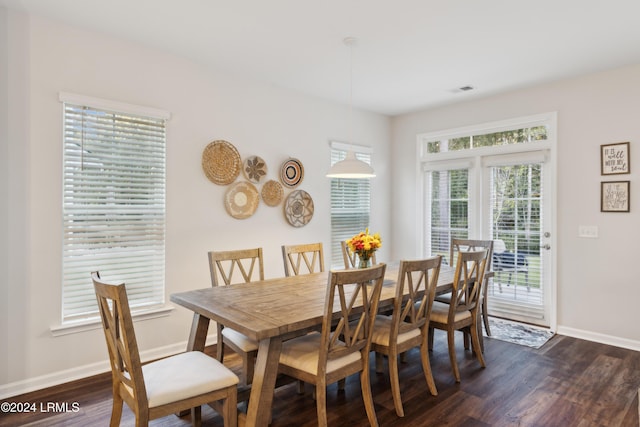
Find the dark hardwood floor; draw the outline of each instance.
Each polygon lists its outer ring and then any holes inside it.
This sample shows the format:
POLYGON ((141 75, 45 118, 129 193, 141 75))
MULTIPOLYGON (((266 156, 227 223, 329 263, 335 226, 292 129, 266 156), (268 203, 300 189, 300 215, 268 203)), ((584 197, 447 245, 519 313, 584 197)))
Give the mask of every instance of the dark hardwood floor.
MULTIPOLYGON (((482 369, 469 351, 463 352, 461 336, 457 346, 462 382, 456 385, 451 372, 444 334, 437 332, 431 360, 439 395, 435 397, 429 394, 422 372, 418 350, 414 349, 407 354, 406 363, 399 364, 405 417, 400 419, 395 414, 387 374, 376 374, 372 369, 372 388, 380 426, 559 426, 638 426, 638 389, 640 385, 640 352, 632 351, 562 336, 555 336, 539 350, 490 339, 485 340, 486 369, 482 369)), ((2 402, 26 402, 36 405, 36 412, 19 414, 0 413, 0 426, 105 426, 109 424, 111 405, 110 375, 106 374, 7 399, 2 402), (69 412, 55 412, 67 403, 69 412), (59 405, 47 412, 50 403, 59 405)), ((274 397, 272 426, 316 426, 315 404, 311 396, 312 387, 308 385, 304 395, 297 394, 297 385, 292 383, 278 389, 274 397)), ((350 377, 345 391, 338 391, 335 384, 329 387, 327 396, 329 426, 368 426, 357 377, 350 377)), ((150 422, 152 426, 190 426, 189 417, 170 416, 150 422)), ((203 426, 223 426, 222 419, 211 408, 203 408, 203 426)), ((129 426, 134 424, 133 414, 125 405, 121 425, 129 426)), ((234 369, 239 369, 239 359, 232 354, 226 362, 234 369)), ((215 350, 208 347, 207 352, 213 356, 215 350)))

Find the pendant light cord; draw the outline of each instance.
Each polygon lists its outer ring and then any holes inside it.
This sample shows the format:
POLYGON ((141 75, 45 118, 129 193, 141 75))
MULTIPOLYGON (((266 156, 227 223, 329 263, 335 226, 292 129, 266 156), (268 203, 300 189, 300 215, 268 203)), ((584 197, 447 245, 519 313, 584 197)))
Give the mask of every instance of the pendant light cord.
POLYGON ((346 37, 342 42, 349 47, 349 69, 350 79, 349 86, 350 84, 349 99, 349 121, 348 136, 350 148, 351 150, 353 147, 353 83, 353 46, 357 40, 355 37, 346 37))

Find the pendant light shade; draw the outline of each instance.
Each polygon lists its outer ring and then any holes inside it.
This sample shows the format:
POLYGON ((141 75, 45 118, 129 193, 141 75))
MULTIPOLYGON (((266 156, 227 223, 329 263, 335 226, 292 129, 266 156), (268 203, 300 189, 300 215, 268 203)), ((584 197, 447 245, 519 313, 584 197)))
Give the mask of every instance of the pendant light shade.
MULTIPOLYGON (((350 148, 347 152, 345 159, 337 162, 332 166, 326 176, 330 178, 345 178, 356 179, 371 178, 376 176, 372 167, 367 163, 356 158, 355 154, 350 148)), ((349 136, 351 140, 351 120, 353 105, 353 78, 352 63, 353 61, 352 48, 357 40, 353 37, 348 37, 343 40, 344 44, 350 48, 350 93, 349 116, 349 136)))
POLYGON ((369 164, 356 158, 353 151, 349 150, 346 155, 345 159, 335 163, 328 172, 326 176, 330 178, 349 178, 353 179, 364 178, 371 178, 376 176, 374 170, 369 164))

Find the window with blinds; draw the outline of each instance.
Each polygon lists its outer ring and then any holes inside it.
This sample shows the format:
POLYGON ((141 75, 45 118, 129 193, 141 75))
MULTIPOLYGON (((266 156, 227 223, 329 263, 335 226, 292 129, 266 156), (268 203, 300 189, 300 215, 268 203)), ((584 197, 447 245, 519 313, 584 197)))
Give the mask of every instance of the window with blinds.
POLYGON ((129 300, 133 312, 164 304, 165 230, 165 117, 150 117, 81 105, 66 101, 61 97, 64 108, 63 193, 63 285, 62 322, 66 322, 97 317, 98 311, 90 272, 98 270, 103 278, 126 283, 129 300))
MULTIPOLYGON (((370 199, 371 195, 369 179, 353 179, 331 178, 331 251, 332 255, 331 262, 332 268, 344 268, 341 247, 341 242, 364 230, 369 226, 370 216, 370 199)), ((346 150, 333 147, 331 151, 331 165, 344 159, 346 155, 346 150)), ((369 164, 371 163, 371 153, 355 152, 357 158, 369 164)))
POLYGON ((430 254, 435 255, 442 255, 444 260, 449 262, 450 244, 452 238, 468 238, 468 212, 469 208, 468 169, 459 169, 455 170, 445 170, 429 171, 428 176, 430 199, 430 227, 427 227, 427 238, 430 243, 430 254))

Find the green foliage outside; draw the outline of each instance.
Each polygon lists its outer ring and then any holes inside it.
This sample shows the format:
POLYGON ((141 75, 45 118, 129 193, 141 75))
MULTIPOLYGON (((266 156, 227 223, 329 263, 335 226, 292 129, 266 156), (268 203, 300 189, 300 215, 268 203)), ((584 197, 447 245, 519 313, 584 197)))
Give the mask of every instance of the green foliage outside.
POLYGON ((547 140, 547 130, 545 126, 536 126, 538 127, 525 128, 480 135, 469 136, 440 141, 440 140, 431 141, 427 142, 427 153, 438 153, 446 151, 455 151, 486 147, 516 144, 543 140, 547 140))

